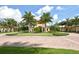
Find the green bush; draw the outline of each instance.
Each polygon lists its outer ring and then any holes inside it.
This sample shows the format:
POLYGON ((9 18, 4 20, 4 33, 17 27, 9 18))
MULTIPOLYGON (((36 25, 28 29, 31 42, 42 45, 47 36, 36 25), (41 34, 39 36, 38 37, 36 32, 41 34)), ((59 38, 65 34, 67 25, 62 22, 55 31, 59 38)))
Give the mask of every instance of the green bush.
POLYGON ((29 30, 24 30, 26 31, 19 31, 22 33, 29 33, 29 30))
POLYGON ((56 36, 65 36, 70 34, 63 32, 62 32, 53 32, 53 35, 56 36))
POLYGON ((56 26, 51 26, 50 29, 51 32, 54 31, 52 32, 56 31, 60 31, 60 27, 56 26))
POLYGON ((39 26, 39 27, 34 28, 34 32, 37 33, 43 32, 42 31, 42 27, 39 26))
POLYGON ((18 34, 16 33, 10 33, 6 34, 6 36, 14 36, 18 34))
POLYGON ((18 28, 18 31, 23 32, 29 32, 28 27, 22 27, 18 28))

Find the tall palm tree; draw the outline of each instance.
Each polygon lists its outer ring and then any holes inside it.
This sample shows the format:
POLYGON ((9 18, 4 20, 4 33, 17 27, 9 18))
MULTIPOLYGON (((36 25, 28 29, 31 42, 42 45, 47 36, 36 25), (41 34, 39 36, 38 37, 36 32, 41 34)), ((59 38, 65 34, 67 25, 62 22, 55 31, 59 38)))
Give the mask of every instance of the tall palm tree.
POLYGON ((45 32, 47 32, 47 25, 46 24, 49 22, 53 22, 51 21, 52 17, 50 15, 49 11, 48 13, 43 13, 43 15, 39 18, 41 18, 40 21, 44 24, 45 24, 45 32))
POLYGON ((67 18, 66 21, 66 27, 67 25, 66 31, 69 31, 69 18, 67 18))
POLYGON ((36 20, 34 18, 34 14, 33 16, 31 12, 25 12, 24 16, 23 17, 23 21, 25 21, 28 26, 29 32, 32 32, 32 27, 36 25, 36 20))

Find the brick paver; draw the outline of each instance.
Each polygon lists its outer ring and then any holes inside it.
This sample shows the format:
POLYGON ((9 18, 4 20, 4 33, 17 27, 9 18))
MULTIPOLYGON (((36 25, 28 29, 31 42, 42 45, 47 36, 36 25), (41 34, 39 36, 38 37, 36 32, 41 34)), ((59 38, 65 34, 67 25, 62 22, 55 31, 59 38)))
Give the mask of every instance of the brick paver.
POLYGON ((79 34, 71 33, 69 34, 71 35, 65 36, 0 36, 0 45, 3 46, 26 46, 37 47, 41 47, 54 48, 58 48, 71 49, 79 50, 79 34))

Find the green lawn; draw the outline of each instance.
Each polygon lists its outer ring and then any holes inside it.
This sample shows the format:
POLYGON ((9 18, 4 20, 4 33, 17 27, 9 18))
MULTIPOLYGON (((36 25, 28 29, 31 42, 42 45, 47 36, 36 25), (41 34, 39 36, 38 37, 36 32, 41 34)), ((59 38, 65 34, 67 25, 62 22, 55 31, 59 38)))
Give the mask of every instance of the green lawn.
POLYGON ((22 36, 52 36, 52 33, 25 33, 20 32, 16 33, 8 33, 5 35, 11 35, 22 36))
POLYGON ((65 36, 69 34, 64 32, 59 32, 47 33, 30 33, 18 32, 12 32, 8 33, 4 33, 7 35, 10 36, 16 35, 17 36, 65 36))
POLYGON ((66 32, 65 32, 53 32, 53 35, 56 36, 65 36, 70 34, 66 32))
POLYGON ((49 48, 39 48, 27 47, 0 47, 0 54, 79 54, 79 49, 78 51, 74 50, 66 49, 61 49, 49 48))
POLYGON ((16 35, 21 36, 52 36, 52 33, 19 33, 16 35))
POLYGON ((0 32, 0 34, 12 34, 17 33, 19 32, 0 32))

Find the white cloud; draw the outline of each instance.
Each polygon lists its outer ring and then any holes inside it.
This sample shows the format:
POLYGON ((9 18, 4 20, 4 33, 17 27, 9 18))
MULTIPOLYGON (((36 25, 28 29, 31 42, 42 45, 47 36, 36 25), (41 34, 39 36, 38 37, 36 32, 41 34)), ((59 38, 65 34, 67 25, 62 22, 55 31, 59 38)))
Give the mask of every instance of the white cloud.
POLYGON ((66 19, 62 19, 62 21, 66 21, 66 19))
POLYGON ((36 20, 40 20, 40 16, 36 16, 34 17, 36 20))
POLYGON ((41 15, 37 16, 36 14, 32 12, 32 15, 36 16, 34 18, 34 19, 39 20, 40 20, 41 15))
POLYGON ((55 7, 51 6, 47 6, 49 5, 45 6, 44 7, 39 9, 36 13, 36 14, 41 15, 44 11, 44 13, 51 12, 51 10, 55 7))
POLYGON ((57 23, 59 21, 58 16, 58 14, 54 14, 53 17, 52 22, 53 20, 53 24, 57 23))
POLYGON ((60 6, 57 6, 56 8, 57 10, 61 10, 64 9, 60 6))
POLYGON ((22 17, 21 13, 19 9, 16 9, 10 8, 6 6, 2 6, 1 8, 0 6, 0 18, 12 18, 16 20, 17 21, 21 21, 22 20, 21 17, 22 17))
POLYGON ((53 20, 52 20, 54 24, 57 23, 64 21, 66 21, 66 19, 59 19, 58 14, 54 14, 53 16, 53 20))
POLYGON ((34 15, 34 13, 32 14, 36 17, 33 17, 38 20, 40 20, 40 18, 43 12, 44 13, 51 12, 51 10, 55 7, 51 6, 47 6, 49 5, 45 6, 41 8, 38 10, 37 9, 37 13, 36 11, 34 15))
POLYGON ((56 19, 58 19, 58 15, 56 14, 54 14, 53 18, 56 19))
POLYGON ((63 20, 59 20, 58 23, 64 21, 66 21, 66 19, 61 19, 63 20))

